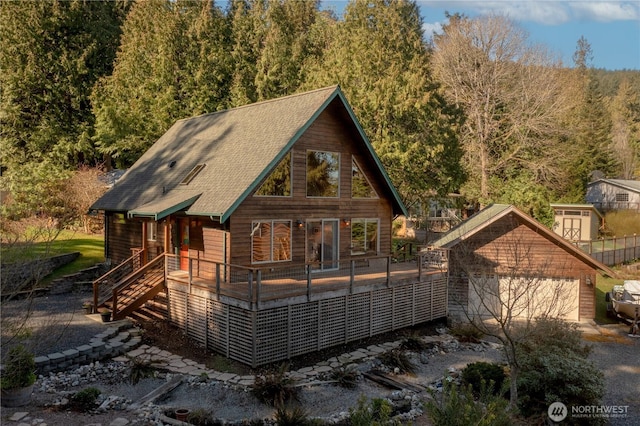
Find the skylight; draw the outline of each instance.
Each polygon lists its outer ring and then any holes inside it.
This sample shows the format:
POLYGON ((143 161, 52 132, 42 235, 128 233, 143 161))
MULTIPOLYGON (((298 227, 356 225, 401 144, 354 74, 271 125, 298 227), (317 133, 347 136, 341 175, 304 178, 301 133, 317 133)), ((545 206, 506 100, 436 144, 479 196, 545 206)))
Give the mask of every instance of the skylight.
POLYGON ((180 184, 185 185, 189 184, 195 177, 205 166, 205 164, 198 164, 193 168, 181 182, 180 184))

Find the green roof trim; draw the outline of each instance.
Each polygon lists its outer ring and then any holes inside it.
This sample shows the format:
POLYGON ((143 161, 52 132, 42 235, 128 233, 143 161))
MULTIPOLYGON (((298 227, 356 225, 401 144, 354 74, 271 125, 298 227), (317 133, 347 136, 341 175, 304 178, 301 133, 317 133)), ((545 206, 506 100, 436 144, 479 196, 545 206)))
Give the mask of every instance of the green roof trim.
POLYGON ((280 152, 258 176, 245 190, 236 200, 226 212, 220 216, 221 222, 225 222, 246 198, 257 188, 259 184, 280 162, 300 138, 332 102, 338 97, 345 108, 369 152, 374 160, 377 167, 391 191, 394 198, 401 210, 403 215, 408 215, 406 208, 373 148, 339 86, 335 86, 334 91, 297 131, 280 152))
POLYGON ((146 204, 127 212, 127 216, 130 218, 137 217, 144 217, 153 218, 155 222, 174 213, 186 208, 193 204, 201 194, 194 195, 192 194, 183 194, 175 194, 167 198, 163 198, 146 204))

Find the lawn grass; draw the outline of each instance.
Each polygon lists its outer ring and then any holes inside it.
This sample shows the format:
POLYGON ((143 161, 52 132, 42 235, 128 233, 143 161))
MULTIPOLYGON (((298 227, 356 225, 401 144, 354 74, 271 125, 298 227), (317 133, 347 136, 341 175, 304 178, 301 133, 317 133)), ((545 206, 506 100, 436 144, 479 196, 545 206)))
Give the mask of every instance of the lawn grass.
POLYGON ((80 256, 74 261, 58 269, 44 278, 40 284, 45 286, 53 280, 62 276, 74 273, 78 271, 95 265, 104 261, 104 237, 100 234, 87 234, 77 231, 72 231, 64 230, 59 234, 55 240, 47 242, 38 242, 27 245, 20 245, 2 246, 1 251, 2 259, 8 259, 17 258, 23 261, 25 260, 46 257, 75 252, 80 252, 80 256))
POLYGON ((596 277, 596 315, 595 319, 596 323, 600 324, 617 323, 615 319, 608 317, 606 312, 607 304, 605 297, 606 293, 612 290, 613 286, 623 284, 620 279, 599 275, 596 277))

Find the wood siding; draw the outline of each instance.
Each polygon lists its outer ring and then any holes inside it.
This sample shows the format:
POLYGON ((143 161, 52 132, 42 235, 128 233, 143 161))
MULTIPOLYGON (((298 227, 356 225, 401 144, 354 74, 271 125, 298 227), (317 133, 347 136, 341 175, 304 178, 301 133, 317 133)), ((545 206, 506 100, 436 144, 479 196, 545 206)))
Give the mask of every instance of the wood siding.
POLYGON ((533 276, 542 279, 572 279, 579 280, 579 319, 591 319, 595 317, 595 287, 596 271, 560 246, 519 221, 513 216, 508 216, 476 233, 470 238, 452 248, 450 257, 449 310, 451 314, 460 316, 462 306, 468 302, 469 293, 468 274, 494 274, 504 276, 533 276))
MULTIPOLYGON (((233 248, 231 252, 231 264, 251 266, 251 225, 253 220, 292 220, 292 263, 300 264, 305 262, 305 229, 298 229, 295 225, 297 220, 306 221, 315 219, 372 218, 379 218, 379 246, 380 254, 390 254, 391 248, 392 205, 390 199, 391 195, 384 192, 385 184, 378 172, 369 153, 365 151, 359 135, 354 127, 337 111, 327 108, 299 139, 292 149, 292 197, 282 197, 249 196, 235 211, 230 220, 231 242, 233 248), (340 156, 340 173, 339 198, 306 198, 306 160, 307 150, 338 152, 340 156), (378 195, 377 199, 351 199, 351 176, 352 158, 354 158, 378 195)), ((339 241, 341 259, 350 257, 351 229, 340 222, 339 241)))
MULTIPOLYGON (((137 219, 127 219, 126 212, 105 212, 105 257, 111 260, 112 265, 116 265, 129 258, 132 254, 132 248, 143 248, 143 222, 137 219)), ((152 259, 164 251, 164 230, 165 222, 161 221, 157 226, 157 237, 156 241, 148 241, 148 259, 152 259)))

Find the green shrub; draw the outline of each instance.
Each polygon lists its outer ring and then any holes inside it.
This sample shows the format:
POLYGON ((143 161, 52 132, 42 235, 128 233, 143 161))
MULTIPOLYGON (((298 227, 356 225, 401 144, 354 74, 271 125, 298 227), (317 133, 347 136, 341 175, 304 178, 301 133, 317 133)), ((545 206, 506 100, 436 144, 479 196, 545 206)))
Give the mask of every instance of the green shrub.
POLYGON ((450 333, 455 337, 461 342, 479 343, 484 336, 484 333, 472 324, 464 323, 460 323, 450 328, 450 333))
POLYGON ((9 350, 4 361, 4 367, 0 381, 0 388, 4 390, 24 388, 33 385, 36 380, 35 372, 36 368, 33 354, 25 348, 23 344, 18 344, 9 350))
POLYGON ((454 383, 445 381, 442 393, 431 392, 433 399, 427 402, 425 408, 434 426, 512 426, 515 422, 508 410, 508 403, 505 399, 490 393, 481 393, 477 399, 474 396, 471 386, 459 386, 454 383))
POLYGON ((408 334, 402 341, 400 347, 402 349, 415 351, 420 352, 426 349, 428 345, 426 343, 421 337, 420 335, 416 334, 408 334))
MULTIPOLYGON (((582 343, 581 334, 575 325, 559 320, 550 320, 537 320, 530 336, 518 348, 518 356, 520 367, 518 382, 519 407, 523 416, 532 417, 545 413, 551 403, 559 401, 569 407, 578 405, 591 406, 600 404, 600 400, 604 394, 604 376, 588 358, 590 347, 582 343)), ((599 423, 599 419, 572 419, 568 417, 564 422, 571 424, 599 423)))
POLYGON ((275 419, 278 426, 305 426, 313 424, 308 418, 306 411, 302 408, 297 406, 292 408, 279 407, 275 414, 275 419))
POLYGON ((415 371, 415 367, 405 353, 401 349, 396 348, 382 353, 378 355, 378 359, 385 365, 393 369, 398 368, 401 373, 412 373, 415 371))
POLYGON ((479 395, 482 392, 483 388, 491 388, 492 393, 497 394, 501 393, 501 391, 505 378, 505 374, 503 368, 496 364, 484 362, 478 362, 467 365, 462 371, 462 380, 464 384, 471 385, 473 391, 475 395, 479 395))
POLYGON ((349 426, 372 426, 395 425, 399 425, 399 422, 391 420, 391 413, 393 412, 393 408, 391 404, 388 400, 380 398, 375 398, 368 402, 366 396, 360 396, 357 407, 349 410, 349 426))
POLYGON ((78 392, 71 397, 71 405, 75 408, 82 411, 88 411, 96 407, 97 403, 97 399, 101 392, 100 390, 94 387, 89 387, 78 392))
POLYGON ((257 376, 253 386, 252 393, 263 403, 276 407, 283 407, 285 403, 297 398, 298 390, 293 384, 293 379, 286 376, 286 365, 284 365, 277 371, 257 376))
POLYGON ((157 372, 155 367, 152 365, 151 361, 143 359, 136 357, 130 358, 131 364, 129 375, 129 380, 131 384, 136 385, 141 379, 146 378, 151 378, 155 377, 157 372))
POLYGON ((335 381, 338 385, 344 388, 352 389, 357 386, 357 381, 359 377, 360 373, 354 365, 350 365, 346 367, 341 367, 333 370, 330 375, 331 379, 335 381))

